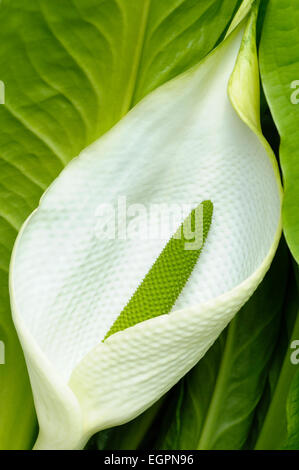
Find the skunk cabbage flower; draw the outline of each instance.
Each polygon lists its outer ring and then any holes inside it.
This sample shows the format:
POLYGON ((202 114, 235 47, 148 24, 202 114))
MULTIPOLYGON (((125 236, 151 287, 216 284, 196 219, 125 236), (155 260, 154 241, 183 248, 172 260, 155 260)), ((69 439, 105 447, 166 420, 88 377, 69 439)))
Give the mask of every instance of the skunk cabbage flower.
POLYGON ((245 26, 236 20, 227 38, 200 64, 155 91, 139 104, 108 133, 89 147, 63 171, 43 197, 38 208, 24 225, 15 245, 10 272, 10 288, 13 316, 28 366, 40 428, 36 449, 81 449, 94 432, 131 420, 153 404, 199 361, 261 282, 274 256, 281 233, 281 208, 282 192, 275 157, 262 135, 259 120, 259 82, 255 40, 256 9, 245 26), (137 226, 153 233, 159 224, 158 217, 148 218, 149 207, 161 204, 191 207, 190 212, 177 218, 176 229, 164 237, 133 235, 137 226), (188 237, 179 239, 177 229, 187 221, 192 229, 198 213, 202 229, 202 243, 189 250, 188 237), (124 215, 112 211, 121 204, 126 204, 131 222, 124 232, 114 225, 124 215))

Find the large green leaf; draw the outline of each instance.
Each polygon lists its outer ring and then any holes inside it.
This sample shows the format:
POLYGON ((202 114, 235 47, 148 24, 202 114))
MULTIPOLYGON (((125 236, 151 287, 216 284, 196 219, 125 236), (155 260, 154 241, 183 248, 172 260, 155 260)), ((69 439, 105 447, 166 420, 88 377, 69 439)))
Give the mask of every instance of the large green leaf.
POLYGON ((297 370, 294 378, 292 382, 288 398, 287 405, 288 434, 288 438, 287 442, 285 446, 286 449, 297 450, 299 449, 299 370, 297 370))
POLYGON ((0 78, 6 85, 6 104, 0 106, 0 124, 1 130, 0 151, 0 223, 1 277, 0 338, 6 344, 6 366, 0 366, 0 430, 0 449, 31 447, 35 426, 32 398, 21 351, 10 318, 7 277, 11 249, 20 226, 32 210, 37 206, 40 196, 69 160, 78 154, 84 147, 111 127, 144 95, 169 79, 182 72, 197 62, 210 51, 223 35, 239 1, 235 0, 140 0, 74 0, 70 2, 66 0, 3 0, 0 5, 0 78))
MULTIPOLYGON (((250 449, 255 447, 263 426, 272 401, 275 394, 276 387, 278 383, 286 352, 288 349, 291 336, 291 331, 293 327, 292 317, 297 315, 297 306, 298 304, 296 288, 294 289, 293 269, 290 267, 287 279, 287 292, 282 311, 282 318, 279 327, 279 336, 275 345, 273 356, 270 363, 265 388, 259 404, 256 409, 253 423, 245 447, 250 449)), ((280 442, 282 436, 286 435, 285 401, 282 404, 283 415, 280 424, 275 433, 269 434, 280 442)))
POLYGON ((262 403, 262 408, 258 410, 258 418, 260 423, 255 431, 256 437, 255 448, 259 450, 270 450, 281 449, 287 447, 299 447, 298 434, 298 413, 296 410, 296 403, 298 391, 296 373, 299 366, 292 360, 292 354, 297 352, 292 349, 293 342, 297 342, 299 335, 299 304, 298 287, 292 276, 291 276, 288 282, 288 293, 284 307, 284 311, 283 322, 280 328, 280 343, 276 349, 272 363, 269 372, 269 382, 267 396, 263 399, 269 404, 262 403), (271 431, 275 428, 275 432, 271 431))
MULTIPOLYGON (((261 43, 260 60, 263 85, 266 97, 281 138, 280 159, 284 179, 285 195, 283 210, 283 221, 286 238, 295 259, 299 262, 299 233, 298 200, 299 157, 298 148, 299 141, 298 132, 299 104, 298 94, 299 76, 299 54, 297 45, 299 38, 299 4, 298 0, 291 2, 284 0, 270 0, 268 5, 261 43)), ((298 448, 298 378, 294 378, 296 371, 296 366, 291 363, 289 345, 293 340, 297 340, 299 332, 298 295, 287 305, 288 316, 297 317, 286 349, 283 363, 270 405, 255 448, 264 449, 280 448, 286 446, 290 448, 298 448), (269 432, 275 427, 280 432, 273 433, 269 432)), ((293 290, 297 290, 296 285, 293 290)))
POLYGON ((285 194, 283 213, 283 220, 286 239, 297 262, 299 262, 299 225, 298 208, 299 190, 298 186, 299 172, 299 137, 298 130, 299 108, 299 51, 298 47, 299 35, 299 0, 270 0, 267 10, 261 42, 260 55, 261 72, 263 85, 268 102, 281 137, 280 160, 284 178, 285 194))

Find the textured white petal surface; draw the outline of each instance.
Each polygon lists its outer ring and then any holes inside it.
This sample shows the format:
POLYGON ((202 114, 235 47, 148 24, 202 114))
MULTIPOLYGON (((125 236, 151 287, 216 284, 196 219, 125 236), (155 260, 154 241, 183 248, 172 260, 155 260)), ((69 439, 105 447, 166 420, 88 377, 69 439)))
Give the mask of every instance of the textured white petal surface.
POLYGON ((277 176, 277 169, 260 139, 239 117, 229 101, 227 89, 240 47, 242 31, 235 33, 199 66, 157 90, 139 104, 114 128, 71 163, 45 194, 38 209, 24 225, 15 247, 11 272, 11 295, 14 319, 24 350, 30 374, 41 430, 37 448, 76 448, 82 446, 94 431, 129 420, 147 408, 172 386, 202 357, 231 319, 254 291, 266 272, 274 255, 280 233, 281 192, 277 176), (112 336, 102 344, 103 338, 165 246, 165 240, 99 240, 96 235, 97 207, 103 203, 115 204, 119 196, 126 196, 128 204, 141 203, 147 206, 154 203, 197 203, 209 199, 214 203, 213 220, 207 242, 199 261, 171 313, 142 323, 112 336))

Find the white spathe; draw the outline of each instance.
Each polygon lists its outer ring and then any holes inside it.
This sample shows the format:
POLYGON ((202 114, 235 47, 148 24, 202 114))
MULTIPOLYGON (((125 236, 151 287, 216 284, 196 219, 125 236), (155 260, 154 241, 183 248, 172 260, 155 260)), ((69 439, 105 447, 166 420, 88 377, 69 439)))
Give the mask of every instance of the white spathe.
POLYGON ((24 350, 33 390, 40 428, 36 449, 64 449, 81 448, 95 431, 129 421, 146 409, 175 384, 203 355, 261 282, 274 256, 281 233, 281 187, 275 159, 261 135, 258 119, 258 75, 254 44, 254 21, 251 17, 236 67, 243 30, 239 28, 197 67, 158 89, 141 102, 113 129, 87 149, 65 169, 42 198, 39 208, 24 225, 16 243, 11 264, 10 288, 13 317, 24 350), (103 203, 116 204, 118 196, 126 196, 128 203, 198 203, 208 199, 214 203, 214 215, 208 239, 198 263, 171 313, 144 322, 112 336, 103 343, 105 335, 165 246, 165 240, 99 240, 95 234, 97 207, 103 203))

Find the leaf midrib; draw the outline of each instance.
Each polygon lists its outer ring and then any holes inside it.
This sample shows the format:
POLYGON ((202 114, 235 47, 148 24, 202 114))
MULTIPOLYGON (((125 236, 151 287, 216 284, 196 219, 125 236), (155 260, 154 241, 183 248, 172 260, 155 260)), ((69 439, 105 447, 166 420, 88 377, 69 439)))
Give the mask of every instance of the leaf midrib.
POLYGON ((213 394, 210 402, 203 426, 200 439, 197 448, 199 450, 209 449, 209 439, 214 426, 215 416, 217 416, 217 412, 214 411, 218 409, 219 401, 219 396, 221 396, 222 391, 224 387, 226 380, 226 373, 229 363, 233 347, 234 331, 233 333, 234 326, 234 322, 230 325, 225 345, 225 346, 220 365, 213 394))
POLYGON ((138 73, 142 57, 142 53, 144 46, 145 38, 148 24, 149 12, 150 12, 151 0, 144 0, 144 4, 142 14, 137 42, 130 76, 128 80, 128 84, 121 109, 120 118, 127 114, 127 113, 131 108, 133 103, 133 99, 136 86, 138 73))

